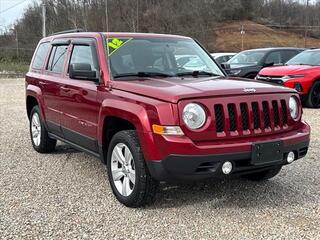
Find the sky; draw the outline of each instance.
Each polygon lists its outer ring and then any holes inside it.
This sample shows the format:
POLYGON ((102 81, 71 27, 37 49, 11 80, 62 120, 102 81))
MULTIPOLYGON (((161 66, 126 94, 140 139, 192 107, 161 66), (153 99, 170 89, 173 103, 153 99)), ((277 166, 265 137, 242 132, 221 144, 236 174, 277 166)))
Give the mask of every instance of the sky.
POLYGON ((24 11, 28 6, 34 2, 40 2, 40 0, 0 0, 0 32, 1 32, 6 28, 10 28, 15 21, 23 16, 24 11))

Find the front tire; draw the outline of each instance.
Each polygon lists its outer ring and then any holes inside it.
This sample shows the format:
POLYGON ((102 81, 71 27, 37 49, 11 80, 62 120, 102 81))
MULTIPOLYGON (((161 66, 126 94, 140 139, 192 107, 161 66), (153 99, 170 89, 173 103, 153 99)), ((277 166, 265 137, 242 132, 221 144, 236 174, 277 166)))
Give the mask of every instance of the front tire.
POLYGON ((254 181, 265 181, 274 177, 280 172, 282 167, 280 166, 275 168, 263 171, 250 174, 244 175, 242 177, 249 180, 254 181))
POLYGON ((51 139, 48 135, 48 133, 43 122, 40 111, 38 106, 34 106, 30 114, 30 122, 29 124, 30 134, 32 145, 35 150, 40 153, 49 153, 55 150, 55 147, 57 142, 55 139, 51 139))
POLYGON ((314 108, 320 108, 320 81, 316 81, 311 88, 306 100, 306 103, 307 107, 314 108))
POLYGON ((147 168, 135 130, 129 130, 127 131, 122 131, 115 134, 110 143, 107 156, 107 168, 109 181, 113 192, 119 202, 120 202, 126 206, 134 208, 148 205, 154 202, 156 193, 160 183, 152 178, 147 168))

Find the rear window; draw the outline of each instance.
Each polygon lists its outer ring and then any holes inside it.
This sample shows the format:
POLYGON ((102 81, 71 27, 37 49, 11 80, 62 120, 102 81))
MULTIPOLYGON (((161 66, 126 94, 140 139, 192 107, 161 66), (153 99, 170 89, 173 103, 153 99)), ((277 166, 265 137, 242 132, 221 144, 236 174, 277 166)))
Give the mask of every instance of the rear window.
POLYGON ((32 65, 32 68, 35 69, 42 69, 44 65, 46 56, 49 48, 50 44, 49 42, 45 42, 40 44, 36 51, 32 65))

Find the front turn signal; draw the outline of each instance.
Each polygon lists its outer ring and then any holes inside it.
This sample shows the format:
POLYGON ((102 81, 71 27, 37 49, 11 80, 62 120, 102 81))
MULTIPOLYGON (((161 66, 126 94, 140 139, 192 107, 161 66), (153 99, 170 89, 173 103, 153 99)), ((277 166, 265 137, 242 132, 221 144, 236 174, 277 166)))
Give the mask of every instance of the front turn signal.
POLYGON ((179 126, 163 126, 154 124, 152 127, 153 133, 161 135, 173 135, 180 136, 185 135, 179 126))

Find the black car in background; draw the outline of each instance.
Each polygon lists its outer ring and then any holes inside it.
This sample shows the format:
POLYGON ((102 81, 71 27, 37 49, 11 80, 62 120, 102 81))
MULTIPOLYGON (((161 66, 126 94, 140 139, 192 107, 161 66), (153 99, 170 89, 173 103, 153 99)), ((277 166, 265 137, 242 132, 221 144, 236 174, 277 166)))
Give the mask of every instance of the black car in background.
POLYGON ((292 58, 301 52, 305 50, 300 48, 286 48, 282 47, 280 48, 265 48, 255 49, 243 51, 239 53, 232 58, 226 63, 222 64, 223 68, 224 68, 228 75, 238 77, 252 78, 251 79, 255 78, 258 73, 262 68, 271 66, 276 65, 281 65, 285 63, 292 58))

